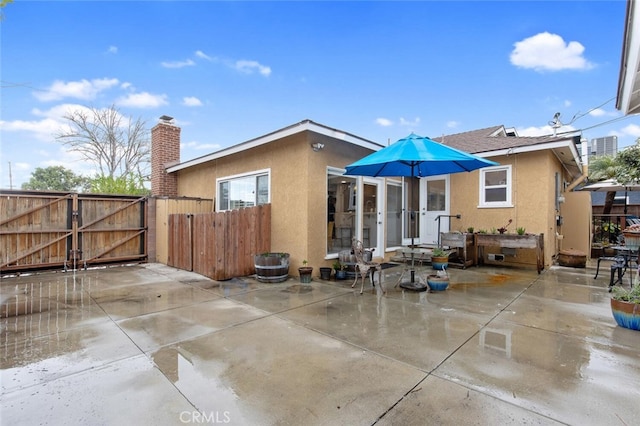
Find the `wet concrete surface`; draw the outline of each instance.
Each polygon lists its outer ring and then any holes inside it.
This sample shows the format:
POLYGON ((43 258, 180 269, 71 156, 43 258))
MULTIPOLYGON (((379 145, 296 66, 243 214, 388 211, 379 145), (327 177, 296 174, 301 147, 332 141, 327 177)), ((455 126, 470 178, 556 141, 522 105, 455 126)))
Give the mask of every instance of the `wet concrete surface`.
MULTIPOLYGON (((0 424, 126 425, 130 424, 337 425, 511 424, 640 425, 640 332, 617 327, 610 310, 606 273, 593 280, 594 270, 554 267, 538 275, 535 270, 483 267, 450 270, 451 286, 444 292, 412 292, 393 285, 402 272, 401 266, 383 270, 386 293, 367 284, 363 296, 346 281, 323 281, 316 277, 308 286, 293 278, 279 284, 265 284, 248 277, 219 282, 157 264, 5 277, 0 282, 0 424)), ((427 266, 417 276, 432 272, 427 266)))

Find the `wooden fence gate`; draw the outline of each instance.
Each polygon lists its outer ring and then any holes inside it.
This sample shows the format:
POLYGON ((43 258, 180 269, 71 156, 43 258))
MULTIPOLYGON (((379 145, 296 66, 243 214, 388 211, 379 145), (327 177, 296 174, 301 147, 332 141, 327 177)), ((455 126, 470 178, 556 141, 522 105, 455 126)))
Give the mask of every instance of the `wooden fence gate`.
POLYGON ((271 205, 267 204, 254 207, 216 213, 186 214, 169 214, 169 238, 168 265, 181 269, 195 272, 215 280, 225 280, 231 278, 255 274, 254 255, 269 251, 271 243, 271 205))
POLYGON ((31 191, 2 191, 0 199, 0 271, 4 273, 38 269, 77 268, 98 264, 145 261, 147 257, 147 198, 142 197, 31 191))

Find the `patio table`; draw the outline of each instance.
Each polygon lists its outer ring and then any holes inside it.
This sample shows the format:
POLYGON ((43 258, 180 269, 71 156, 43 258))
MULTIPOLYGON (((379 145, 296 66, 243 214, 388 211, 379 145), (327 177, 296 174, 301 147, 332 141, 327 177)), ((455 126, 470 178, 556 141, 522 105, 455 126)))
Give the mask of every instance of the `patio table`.
POLYGON ((401 252, 405 266, 401 275, 396 283, 394 287, 397 287, 401 282, 407 272, 411 273, 410 274, 410 285, 415 287, 415 267, 416 259, 422 267, 422 263, 426 260, 425 256, 429 251, 423 248, 416 248, 406 247, 401 250, 401 252))

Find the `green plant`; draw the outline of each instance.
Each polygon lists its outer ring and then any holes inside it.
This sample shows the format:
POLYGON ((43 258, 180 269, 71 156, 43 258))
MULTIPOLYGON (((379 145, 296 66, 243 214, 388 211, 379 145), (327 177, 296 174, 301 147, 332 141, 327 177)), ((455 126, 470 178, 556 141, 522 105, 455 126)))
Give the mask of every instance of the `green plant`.
POLYGON ((308 262, 306 259, 302 261, 302 265, 306 267, 308 263, 308 262))
POLYGON ((520 235, 524 235, 526 233, 526 229, 523 227, 518 227, 516 230, 517 234, 520 235))
POLYGON ((343 265, 337 260, 332 264, 333 269, 336 271, 342 270, 343 269, 343 265))
POLYGON ((630 289, 620 286, 613 286, 612 289, 613 293, 612 295, 613 299, 627 302, 636 304, 640 304, 640 284, 636 284, 630 289))
POLYGON ((471 226, 467 228, 467 232, 470 233, 474 233, 474 227, 471 226))
POLYGON ((491 234, 495 234, 497 233, 497 229, 494 227, 492 227, 490 231, 491 234))
POLYGON ((483 229, 479 229, 478 232, 480 234, 487 234, 487 230, 483 229))
POLYGON ((447 254, 445 250, 439 247, 435 248, 434 248, 432 252, 432 257, 445 257, 447 254))

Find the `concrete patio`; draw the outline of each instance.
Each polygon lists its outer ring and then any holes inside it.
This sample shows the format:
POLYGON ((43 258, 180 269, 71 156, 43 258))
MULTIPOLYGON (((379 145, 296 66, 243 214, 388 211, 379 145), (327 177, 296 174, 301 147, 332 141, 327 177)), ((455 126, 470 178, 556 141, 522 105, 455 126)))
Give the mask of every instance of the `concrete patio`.
POLYGON ((314 281, 305 287, 294 278, 279 284, 262 284, 249 277, 220 282, 158 264, 150 264, 62 273, 45 273, 6 278, 1 280, 0 329, 1 404, 0 421, 3 425, 60 424, 124 425, 141 424, 325 425, 524 424, 623 425, 640 424, 640 333, 616 326, 609 307, 608 268, 594 281, 594 270, 554 267, 538 275, 535 270, 483 267, 450 270, 452 285, 444 293, 413 292, 392 287, 403 269, 396 267, 384 270, 387 295, 369 285, 362 296, 350 288, 351 281, 314 281))

